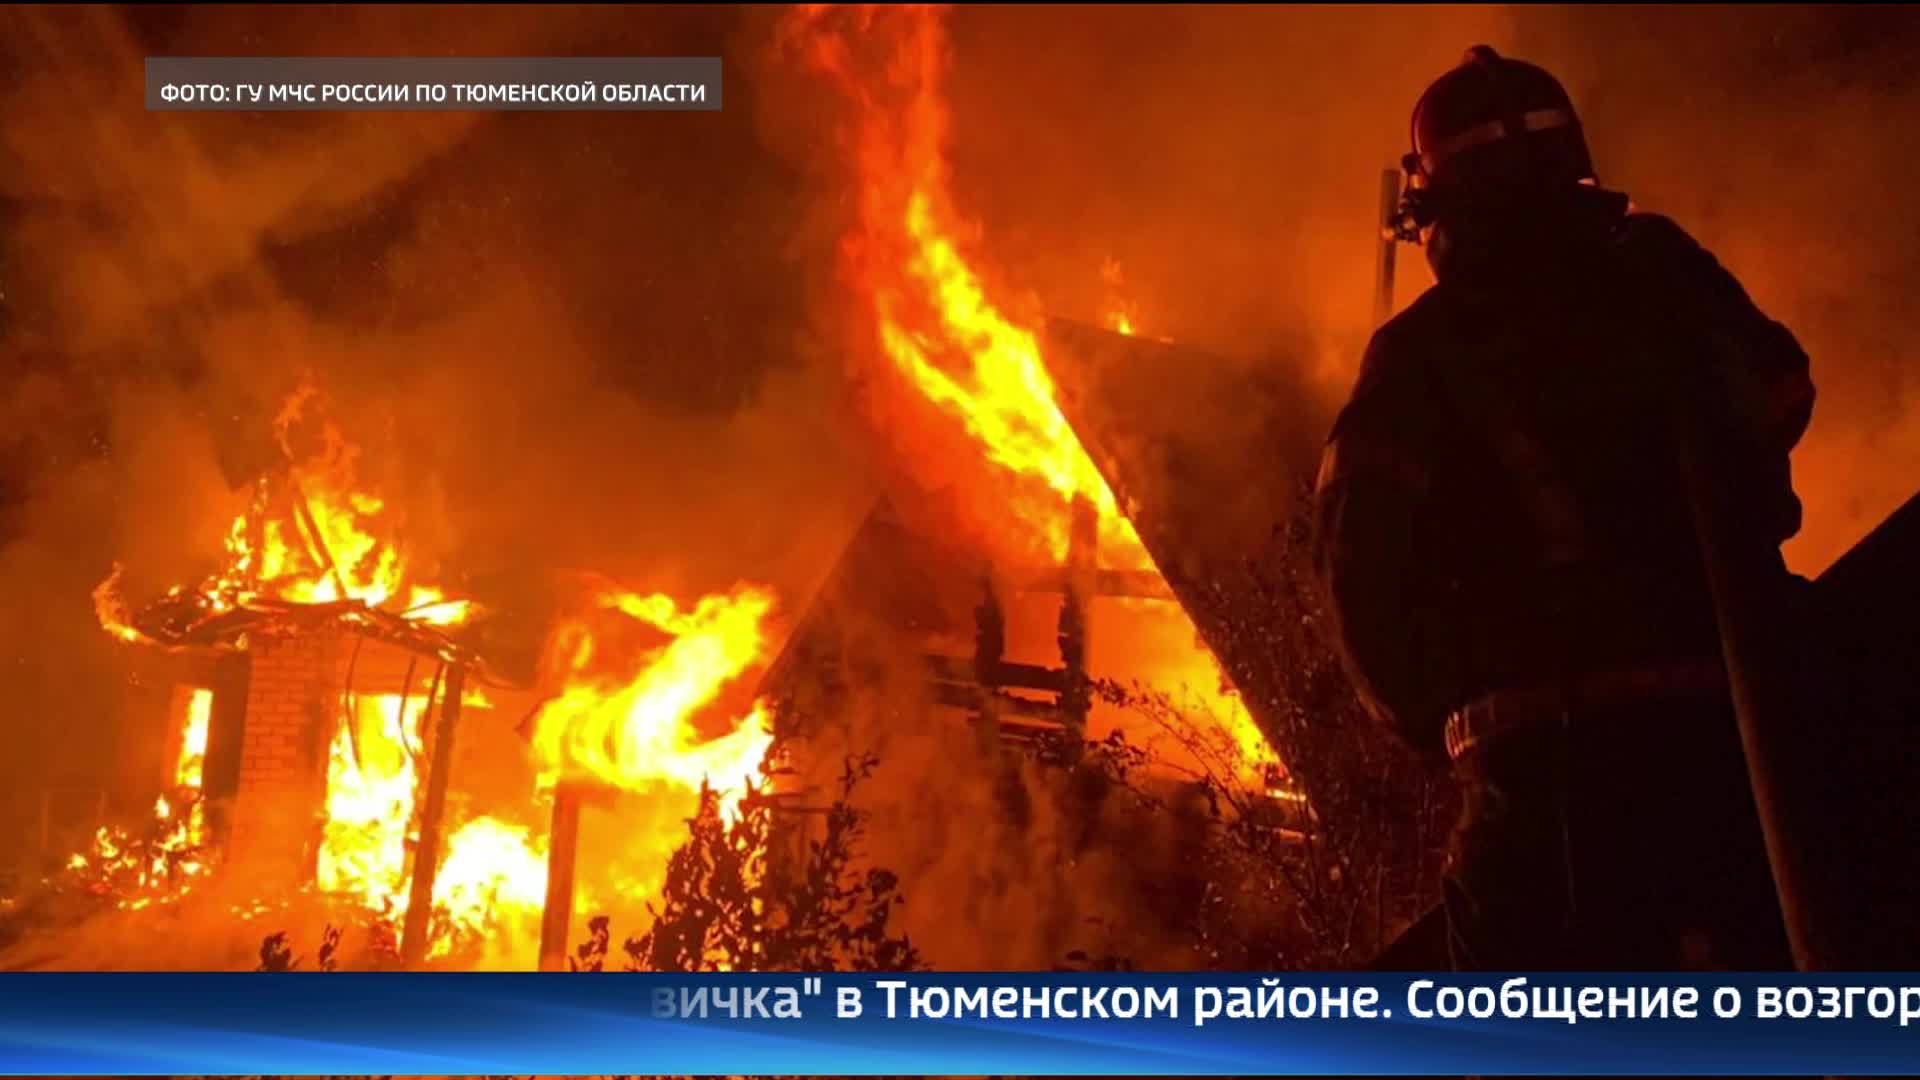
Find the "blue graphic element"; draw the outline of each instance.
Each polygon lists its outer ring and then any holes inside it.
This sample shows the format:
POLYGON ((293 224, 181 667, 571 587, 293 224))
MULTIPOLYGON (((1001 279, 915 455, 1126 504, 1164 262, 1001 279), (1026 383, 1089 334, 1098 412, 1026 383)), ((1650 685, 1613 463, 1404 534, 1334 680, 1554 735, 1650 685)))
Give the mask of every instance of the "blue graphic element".
POLYGON ((1589 988, 1588 1002, 1629 1001, 1623 990, 1694 988, 1696 1016, 1610 1018, 1596 1006, 1576 1019, 1466 1013, 1460 1003, 1520 1002, 1522 994, 1498 997, 1509 976, 1196 974, 610 975, 595 978, 549 974, 32 974, 0 974, 0 1072, 17 1075, 240 1074, 1156 1074, 1874 1074, 1920 1070, 1920 977, 1838 975, 1527 975, 1525 992, 1589 988), (1378 1016, 1217 1016, 1195 1025, 1196 994, 1241 995, 1297 990, 1353 992, 1378 990, 1378 1016), (1025 999, 1080 1003, 1085 995, 1053 996, 1062 987, 1113 990, 1172 992, 1179 1015, 1098 1018, 1018 1015, 1025 999), (965 989, 978 1004, 1004 986, 1013 1017, 978 1008, 937 1018, 907 1015, 912 991, 965 989), (757 990, 766 1011, 709 1007, 704 1018, 677 1015, 681 999, 702 991, 742 1005, 757 990), (861 1016, 837 1017, 843 988, 860 991, 861 1016), (777 1019, 771 1005, 781 998, 800 1015, 777 1019), (895 983, 895 1015, 889 1019, 883 981, 895 983), (1715 991, 1724 1007, 1738 994, 1737 1014, 1716 1014, 1715 991), (1769 1019, 1758 1015, 1763 994, 1780 1009, 1769 1019), (657 989, 676 1007, 656 1012, 657 989))

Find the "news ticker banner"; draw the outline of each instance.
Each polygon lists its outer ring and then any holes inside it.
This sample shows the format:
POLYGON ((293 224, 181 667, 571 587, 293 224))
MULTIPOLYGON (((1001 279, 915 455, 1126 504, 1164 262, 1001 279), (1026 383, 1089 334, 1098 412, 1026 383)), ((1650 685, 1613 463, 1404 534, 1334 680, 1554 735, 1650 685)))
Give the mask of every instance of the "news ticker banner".
POLYGON ((444 111, 468 110, 713 111, 722 108, 722 71, 719 57, 148 57, 145 62, 145 101, 148 110, 225 111, 444 111))
POLYGON ((960 1074, 968 1075, 1110 1074, 1877 1074, 1920 1070, 1920 976, 1679 975, 1240 975, 1085 974, 735 975, 17 973, 0 975, 0 1073, 45 1075, 960 1074))

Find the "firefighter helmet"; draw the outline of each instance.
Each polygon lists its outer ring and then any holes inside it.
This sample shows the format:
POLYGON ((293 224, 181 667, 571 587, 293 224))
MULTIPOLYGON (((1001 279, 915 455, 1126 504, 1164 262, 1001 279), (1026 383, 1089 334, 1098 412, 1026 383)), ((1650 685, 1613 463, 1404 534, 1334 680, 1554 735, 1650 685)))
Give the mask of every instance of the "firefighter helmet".
POLYGON ((1407 167, 1434 190, 1464 197, 1495 196, 1521 188, 1553 187, 1596 180, 1582 129, 1570 98, 1558 80, 1539 66, 1501 56, 1489 46, 1478 45, 1468 50, 1461 64, 1432 83, 1415 106, 1411 122, 1413 150, 1407 167))

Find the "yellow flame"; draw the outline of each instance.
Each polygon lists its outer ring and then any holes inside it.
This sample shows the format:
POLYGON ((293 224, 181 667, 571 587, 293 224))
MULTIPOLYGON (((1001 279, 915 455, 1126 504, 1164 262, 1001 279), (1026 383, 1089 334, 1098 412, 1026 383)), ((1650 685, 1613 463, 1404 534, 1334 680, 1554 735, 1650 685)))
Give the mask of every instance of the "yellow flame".
MULTIPOLYGON (((981 493, 981 499, 1012 507, 1014 517, 1057 560, 1067 554, 1070 500, 1085 497, 1099 512, 1099 560, 1110 568, 1155 569, 1150 555, 1062 412, 1034 330, 1015 322, 989 295, 982 276, 962 253, 956 237, 967 234, 949 192, 944 140, 948 113, 939 88, 946 44, 938 10, 923 7, 866 9, 843 16, 817 6, 795 11, 786 30, 816 69, 836 80, 854 109, 854 162, 860 186, 860 223, 846 246, 849 278, 871 305, 879 348, 912 389, 953 416, 973 438, 985 458, 1014 476, 1041 483, 1052 497, 1042 500, 981 493), (894 43, 883 92, 855 70, 852 58, 876 39, 894 43)), ((1249 758, 1249 772, 1273 756, 1239 696, 1223 690, 1220 668, 1181 612, 1186 639, 1142 660, 1149 665, 1139 676, 1156 687, 1199 695, 1249 758)), ((1102 270, 1110 286, 1119 284, 1118 265, 1110 263, 1102 270)), ((1131 319, 1122 311, 1115 324, 1130 334, 1131 319)))
POLYGON ((759 707, 720 737, 704 740, 691 722, 695 714, 766 655, 764 621, 774 605, 771 591, 743 585, 729 593, 706 596, 685 612, 669 596, 611 589, 599 598, 600 606, 670 635, 669 641, 634 661, 609 654, 583 620, 556 634, 554 654, 563 671, 564 686, 536 714, 534 732, 535 755, 549 771, 569 771, 627 790, 651 790, 662 785, 695 793, 704 779, 721 791, 737 790, 754 775, 772 739, 759 707))
MULTIPOLYGON (((320 396, 312 382, 305 382, 292 394, 274 420, 274 431, 288 464, 282 472, 257 479, 249 505, 233 518, 225 532, 223 565, 193 591, 210 611, 221 612, 262 599, 314 604, 347 601, 395 611, 414 621, 441 626, 460 624, 472 615, 471 603, 414 581, 414 569, 401 542, 401 515, 361 482, 358 464, 361 450, 313 406, 320 396)), ((125 642, 146 640, 132 625, 119 591, 120 567, 93 593, 100 625, 125 642)))
POLYGON ((411 747, 418 747, 425 700, 413 698, 403 718, 399 695, 363 695, 352 699, 353 706, 342 719, 329 746, 324 826, 315 882, 323 891, 348 896, 375 912, 404 913, 407 897, 407 840, 414 804, 417 779, 411 747))
POLYGON ((542 910, 547 884, 546 844, 533 840, 528 829, 485 816, 469 821, 450 836, 434 882, 434 908, 445 917, 445 929, 430 943, 429 956, 446 956, 462 936, 485 936, 508 919, 523 919, 542 910))
POLYGON ((179 757, 173 774, 176 786, 199 792, 203 786, 204 765, 208 744, 213 698, 212 690, 204 688, 193 688, 189 695, 179 757))

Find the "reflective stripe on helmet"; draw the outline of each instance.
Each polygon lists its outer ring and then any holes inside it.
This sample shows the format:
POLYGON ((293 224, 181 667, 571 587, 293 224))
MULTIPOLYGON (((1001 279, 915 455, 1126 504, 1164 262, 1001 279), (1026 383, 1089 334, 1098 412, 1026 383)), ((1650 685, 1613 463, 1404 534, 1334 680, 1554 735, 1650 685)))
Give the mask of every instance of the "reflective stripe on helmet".
POLYGON ((1444 160, 1462 151, 1512 136, 1572 126, 1576 123, 1571 111, 1559 108, 1530 110, 1520 116, 1518 130, 1511 130, 1507 119, 1496 119, 1439 140, 1430 148, 1423 149, 1420 158, 1422 169, 1431 175, 1444 160))

